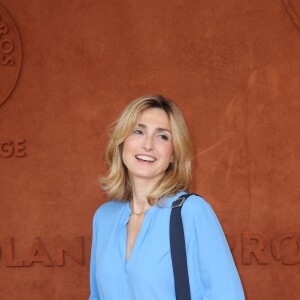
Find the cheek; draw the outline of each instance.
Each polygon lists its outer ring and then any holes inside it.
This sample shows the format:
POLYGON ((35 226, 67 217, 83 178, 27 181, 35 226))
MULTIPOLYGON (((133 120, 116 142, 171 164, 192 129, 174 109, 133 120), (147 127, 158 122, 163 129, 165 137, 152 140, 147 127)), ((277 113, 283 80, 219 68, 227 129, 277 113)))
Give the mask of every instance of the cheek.
POLYGON ((128 150, 128 146, 127 148, 125 144, 124 144, 121 157, 123 163, 126 167, 127 169, 128 167, 129 159, 129 155, 130 151, 128 150))
POLYGON ((170 163, 173 163, 175 159, 174 151, 172 150, 170 157, 170 163))
POLYGON ((125 158, 126 161, 126 156, 128 152, 129 152, 127 139, 126 139, 123 144, 122 151, 122 159, 123 163, 125 158))
POLYGON ((171 145, 166 148, 168 149, 165 149, 165 157, 170 161, 168 162, 173 162, 174 160, 174 153, 173 146, 171 145))
POLYGON ((126 161, 127 163, 130 158, 131 160, 131 157, 135 150, 137 146, 137 143, 135 139, 131 136, 128 136, 124 142, 122 152, 122 160, 125 165, 126 165, 126 161))
POLYGON ((132 142, 129 136, 124 142, 123 147, 122 155, 123 153, 123 155, 131 151, 132 147, 132 142))

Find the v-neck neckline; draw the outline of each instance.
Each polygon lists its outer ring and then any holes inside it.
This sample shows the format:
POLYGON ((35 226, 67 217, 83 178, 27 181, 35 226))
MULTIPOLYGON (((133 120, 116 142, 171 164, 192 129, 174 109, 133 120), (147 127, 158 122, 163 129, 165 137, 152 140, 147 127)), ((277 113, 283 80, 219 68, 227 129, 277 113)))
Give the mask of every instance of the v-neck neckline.
POLYGON ((136 216, 133 214, 130 215, 129 220, 126 225, 126 250, 125 255, 126 262, 127 264, 130 259, 131 255, 133 251, 134 245, 136 244, 137 240, 138 237, 143 225, 145 217, 145 216, 144 212, 142 215, 136 216), (128 235, 130 231, 131 235, 131 236, 128 235), (130 237, 130 240, 129 241, 129 237, 130 237))
POLYGON ((144 218, 132 249, 129 257, 127 261, 126 259, 127 249, 127 225, 130 219, 130 214, 131 216, 132 211, 130 207, 129 202, 127 202, 124 209, 123 214, 124 214, 122 219, 123 219, 120 230, 121 230, 119 238, 119 246, 121 254, 122 262, 123 260, 125 270, 128 272, 130 268, 131 265, 135 259, 138 254, 137 252, 143 240, 150 225, 151 220, 152 218, 151 217, 157 208, 158 208, 157 205, 154 205, 145 213, 144 218))
POLYGON ((140 248, 145 238, 150 227, 151 222, 155 213, 158 209, 162 208, 170 208, 174 200, 181 195, 186 192, 180 192, 176 195, 172 196, 167 199, 163 200, 160 204, 155 204, 145 213, 143 221, 141 227, 137 236, 135 242, 128 260, 126 260, 127 244, 127 225, 129 221, 132 211, 129 204, 129 201, 125 203, 123 211, 122 210, 119 226, 119 247, 120 255, 125 272, 129 272, 132 265, 138 256, 140 248))

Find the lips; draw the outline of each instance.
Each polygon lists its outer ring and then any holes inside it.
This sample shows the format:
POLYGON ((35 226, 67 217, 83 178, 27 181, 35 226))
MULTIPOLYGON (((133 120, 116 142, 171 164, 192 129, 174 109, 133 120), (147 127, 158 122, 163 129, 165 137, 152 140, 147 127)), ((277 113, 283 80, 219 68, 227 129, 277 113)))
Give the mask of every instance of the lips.
POLYGON ((143 155, 136 155, 135 157, 139 160, 150 162, 155 162, 156 160, 157 159, 151 156, 143 155))

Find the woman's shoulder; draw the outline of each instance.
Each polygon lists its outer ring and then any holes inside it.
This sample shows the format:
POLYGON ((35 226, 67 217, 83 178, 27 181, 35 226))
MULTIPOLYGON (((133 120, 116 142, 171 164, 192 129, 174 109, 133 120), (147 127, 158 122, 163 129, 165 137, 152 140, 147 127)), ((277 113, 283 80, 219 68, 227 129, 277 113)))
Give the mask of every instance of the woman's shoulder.
POLYGON ((215 218, 215 214, 211 206, 202 196, 195 194, 191 194, 185 201, 183 206, 182 209, 182 218, 184 219, 188 218, 193 219, 195 216, 195 218, 204 220, 211 217, 215 218))
MULTIPOLYGON (((193 211, 204 210, 210 208, 211 208, 210 204, 201 196, 197 194, 188 194, 188 196, 184 202, 183 209, 186 211, 193 211)), ((181 195, 184 196, 184 195, 185 194, 181 195)))
POLYGON ((122 208, 127 205, 127 202, 116 201, 114 200, 109 200, 101 205, 96 211, 94 215, 94 220, 96 220, 100 218, 102 219, 106 217, 110 217, 119 213, 122 208))
POLYGON ((195 229, 201 232, 207 232, 205 233, 213 235, 222 233, 222 229, 219 221, 214 211, 209 203, 202 197, 198 195, 192 195, 187 198, 182 207, 181 215, 183 224, 188 237, 192 235, 195 229))

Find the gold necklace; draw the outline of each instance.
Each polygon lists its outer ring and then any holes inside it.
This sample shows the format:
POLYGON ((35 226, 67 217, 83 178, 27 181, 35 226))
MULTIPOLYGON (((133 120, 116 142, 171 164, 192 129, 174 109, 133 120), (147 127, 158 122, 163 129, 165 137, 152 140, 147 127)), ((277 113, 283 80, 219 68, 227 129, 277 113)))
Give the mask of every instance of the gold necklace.
POLYGON ((148 208, 141 212, 139 213, 133 211, 135 210, 131 209, 131 211, 132 211, 130 215, 134 215, 139 216, 143 215, 152 207, 148 208))

